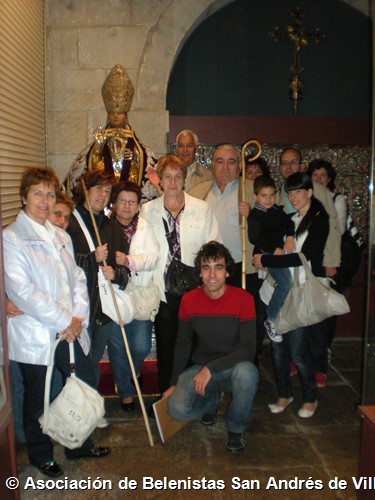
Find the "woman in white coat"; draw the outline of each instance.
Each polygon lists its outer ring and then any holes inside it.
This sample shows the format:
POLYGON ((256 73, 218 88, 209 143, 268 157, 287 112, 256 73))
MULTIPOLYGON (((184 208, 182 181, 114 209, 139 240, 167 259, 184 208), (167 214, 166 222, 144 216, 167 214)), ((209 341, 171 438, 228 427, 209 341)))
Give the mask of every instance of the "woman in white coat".
MULTIPOLYGON (((86 329, 89 317, 89 306, 85 275, 75 263, 70 237, 62 230, 54 226, 47 220, 55 208, 59 182, 54 172, 50 169, 30 168, 23 173, 20 191, 23 207, 14 222, 3 231, 5 288, 8 297, 23 314, 8 316, 9 358, 17 362, 21 372, 25 389, 25 412, 24 417, 27 448, 30 463, 46 475, 56 477, 64 474, 60 467, 53 459, 53 446, 49 437, 43 434, 38 419, 43 414, 46 370, 51 360, 51 349, 57 337, 63 339, 56 350, 55 363, 65 382, 70 373, 68 343, 74 342, 77 375, 88 383, 94 386, 94 374, 88 356, 90 342, 86 329)), ((100 457, 108 454, 111 448, 96 448, 89 437, 80 448, 65 451, 67 458, 90 457, 100 457)))
POLYGON ((201 246, 209 241, 215 240, 221 242, 221 238, 217 222, 211 210, 206 202, 193 197, 183 191, 187 170, 179 158, 173 155, 167 155, 159 159, 157 171, 164 194, 160 197, 142 205, 141 215, 151 223, 160 247, 160 256, 155 271, 155 281, 159 289, 161 296, 160 308, 155 320, 155 326, 159 389, 162 394, 170 385, 170 380, 173 363, 174 349, 178 325, 178 311, 181 299, 169 293, 165 287, 165 277, 173 256, 189 266, 194 266, 194 258, 201 246), (166 225, 168 229, 173 250, 172 256, 166 234, 166 225))
MULTIPOLYGON (((127 271, 132 286, 136 287, 151 288, 154 282, 154 272, 159 256, 159 246, 156 240, 151 224, 139 215, 142 192, 140 187, 136 183, 128 181, 121 181, 114 186, 111 197, 113 211, 110 226, 104 231, 103 238, 108 244, 108 257, 107 264, 115 268, 115 280, 120 282, 119 275, 127 271)), ((107 343, 112 372, 117 388, 123 411, 133 411, 135 407, 133 398, 134 394, 130 367, 126 352, 121 330, 118 324, 114 322, 107 343)), ((151 348, 152 321, 157 310, 157 306, 147 319, 140 319, 136 317, 124 327, 136 374, 140 383, 140 368, 151 348)), ((155 286, 154 293, 158 295, 155 302, 158 306, 159 291, 155 286)), ((139 304, 135 304, 136 309, 139 304)))

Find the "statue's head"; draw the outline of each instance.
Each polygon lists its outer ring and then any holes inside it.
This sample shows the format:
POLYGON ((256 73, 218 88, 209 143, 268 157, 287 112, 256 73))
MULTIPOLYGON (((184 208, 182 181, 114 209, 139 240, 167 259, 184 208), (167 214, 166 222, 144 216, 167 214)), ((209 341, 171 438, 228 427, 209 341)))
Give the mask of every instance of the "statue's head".
POLYGON ((130 109, 134 94, 134 88, 125 70, 121 65, 118 64, 112 68, 105 81, 102 88, 102 95, 105 106, 108 113, 110 124, 114 127, 122 128, 126 121, 128 111, 130 109))

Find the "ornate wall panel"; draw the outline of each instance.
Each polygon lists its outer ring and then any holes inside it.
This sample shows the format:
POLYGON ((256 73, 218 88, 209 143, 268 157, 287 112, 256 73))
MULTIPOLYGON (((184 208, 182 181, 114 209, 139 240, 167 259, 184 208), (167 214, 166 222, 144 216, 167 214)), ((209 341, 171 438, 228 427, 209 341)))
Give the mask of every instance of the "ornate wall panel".
MULTIPOLYGON (((363 237, 366 238, 368 229, 368 194, 369 172, 371 157, 371 151, 370 147, 357 146, 338 146, 322 145, 314 146, 294 145, 297 149, 301 150, 303 161, 306 165, 313 159, 320 158, 330 161, 338 173, 336 180, 336 190, 346 195, 348 201, 350 212, 355 222, 363 237)), ((271 172, 278 184, 282 183, 278 171, 279 157, 282 150, 289 145, 265 144, 262 144, 262 155, 267 161, 271 168, 271 172)), ((204 167, 211 168, 211 164, 212 158, 216 145, 208 144, 203 144, 199 146, 197 154, 197 159, 204 167)), ((175 153, 175 144, 171 148, 175 153)), ((242 145, 236 145, 240 150, 242 145)), ((251 151, 247 152, 245 154, 251 154, 251 151)))

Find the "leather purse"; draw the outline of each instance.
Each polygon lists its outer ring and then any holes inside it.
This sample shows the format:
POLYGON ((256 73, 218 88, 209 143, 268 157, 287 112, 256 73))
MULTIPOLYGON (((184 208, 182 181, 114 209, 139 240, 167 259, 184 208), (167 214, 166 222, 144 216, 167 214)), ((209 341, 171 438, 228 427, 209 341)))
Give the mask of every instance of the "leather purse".
POLYGON ((178 297, 182 297, 187 292, 201 285, 202 283, 200 277, 196 275, 194 267, 186 265, 174 256, 174 254, 171 239, 171 235, 167 223, 163 217, 163 222, 170 252, 173 257, 169 265, 165 279, 165 286, 167 291, 172 295, 178 297))
POLYGON ((294 273, 293 284, 275 321, 275 328, 276 332, 282 334, 294 330, 298 328, 315 324, 320 322, 330 317, 345 314, 350 312, 350 308, 344 295, 331 288, 329 278, 323 278, 314 276, 306 258, 302 252, 298 253, 302 262, 306 275, 306 282, 299 284, 299 268, 294 268, 294 273))

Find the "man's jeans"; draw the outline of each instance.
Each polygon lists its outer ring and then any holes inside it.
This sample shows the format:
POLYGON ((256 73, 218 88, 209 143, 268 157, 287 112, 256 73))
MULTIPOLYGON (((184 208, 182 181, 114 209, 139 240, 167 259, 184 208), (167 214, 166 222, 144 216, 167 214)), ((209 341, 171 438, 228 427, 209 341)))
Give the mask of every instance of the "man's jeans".
POLYGON ((193 378, 204 366, 194 365, 183 372, 180 376, 168 403, 168 411, 171 417, 178 421, 198 419, 205 414, 215 414, 219 403, 220 391, 232 394, 232 399, 226 410, 225 419, 228 431, 236 433, 244 432, 251 420, 252 403, 257 389, 259 378, 258 370, 253 363, 246 361, 237 364, 232 368, 212 374, 212 378, 206 386, 204 397, 198 395, 195 391, 193 378))

